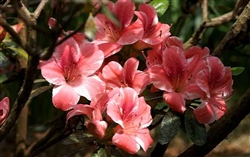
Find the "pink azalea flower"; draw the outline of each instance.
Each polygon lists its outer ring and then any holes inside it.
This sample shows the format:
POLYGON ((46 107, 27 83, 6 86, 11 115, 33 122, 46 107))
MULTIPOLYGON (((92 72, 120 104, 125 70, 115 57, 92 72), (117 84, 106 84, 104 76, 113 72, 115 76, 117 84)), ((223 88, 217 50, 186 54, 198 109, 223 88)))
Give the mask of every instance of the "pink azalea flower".
POLYGON ((137 93, 131 88, 128 87, 124 88, 116 88, 110 93, 114 92, 115 94, 113 98, 108 102, 107 109, 107 114, 114 122, 118 124, 114 129, 115 134, 112 138, 112 143, 118 147, 132 154, 134 154, 142 147, 145 152, 153 141, 151 137, 147 128, 152 122, 152 118, 150 112, 150 106, 146 104, 146 103, 143 97, 138 98, 137 93))
POLYGON ((109 62, 103 69, 102 72, 102 77, 108 88, 112 89, 116 87, 130 87, 134 89, 138 94, 139 95, 146 87, 150 82, 148 74, 142 71, 137 70, 138 66, 139 66, 139 62, 137 59, 133 58, 129 58, 125 63, 123 69, 122 66, 120 64, 114 61, 109 62))
POLYGON ((81 115, 85 115, 90 119, 85 122, 85 125, 91 134, 98 138, 103 138, 105 135, 106 130, 108 126, 107 122, 103 120, 102 114, 106 108, 106 104, 109 99, 108 95, 105 92, 104 94, 100 94, 96 96, 93 100, 90 105, 86 104, 81 104, 75 105, 71 111, 67 113, 67 121, 71 118, 75 116, 81 115))
POLYGON ((140 11, 135 11, 135 13, 143 25, 144 32, 143 37, 139 41, 135 43, 134 47, 137 49, 141 50, 153 46, 151 45, 156 45, 161 43, 162 42, 168 37, 170 36, 170 31, 169 33, 170 27, 168 24, 163 24, 158 21, 158 17, 156 12, 154 8, 151 5, 147 4, 140 4, 138 10, 140 11))
POLYGON ((6 120, 9 113, 10 108, 9 103, 9 99, 10 98, 6 97, 0 101, 0 125, 2 125, 5 121, 6 120))
POLYGON ((105 84, 97 76, 93 75, 101 66, 104 58, 103 53, 98 47, 93 44, 89 43, 84 43, 79 46, 74 38, 70 38, 61 44, 62 45, 57 46, 53 55, 50 59, 46 61, 42 61, 40 66, 42 75, 48 82, 54 85, 53 91, 53 95, 52 99, 54 106, 62 110, 68 110, 73 106, 71 105, 76 105, 80 98, 82 96, 90 100, 97 94, 105 90, 105 84))
POLYGON ((196 54, 190 61, 185 58, 184 50, 178 47, 174 46, 169 46, 171 47, 166 47, 162 54, 162 65, 157 65, 149 67, 148 71, 150 76, 151 81, 155 87, 161 90, 165 91, 163 96, 165 100, 172 109, 181 113, 182 113, 186 110, 185 103, 185 99, 190 100, 195 99, 200 97, 200 90, 197 85, 193 83, 197 70, 194 71, 195 67, 199 62, 201 63, 200 68, 203 68, 202 64, 205 62, 200 62, 200 58, 196 54))
POLYGON ((212 57, 207 57, 206 61, 207 63, 207 68, 201 71, 197 74, 196 84, 197 82, 197 84, 203 92, 203 94, 201 98, 203 101, 201 105, 197 107, 194 111, 194 113, 196 117, 200 123, 211 123, 220 118, 226 112, 226 108, 225 99, 229 98, 231 96, 232 92, 232 86, 233 82, 230 67, 224 67, 223 63, 221 62, 219 58, 210 56, 212 57))
POLYGON ((119 21, 119 24, 117 24, 113 23, 110 19, 103 14, 97 14, 96 17, 97 32, 96 36, 96 40, 93 41, 97 44, 98 44, 99 48, 104 51, 105 58, 112 55, 116 53, 125 45, 129 45, 134 43, 140 39, 142 37, 143 33, 143 29, 139 23, 137 22, 131 23, 134 16, 134 12, 135 6, 134 2, 127 0, 119 0, 115 3, 109 1, 107 8, 116 16, 118 21, 119 21))

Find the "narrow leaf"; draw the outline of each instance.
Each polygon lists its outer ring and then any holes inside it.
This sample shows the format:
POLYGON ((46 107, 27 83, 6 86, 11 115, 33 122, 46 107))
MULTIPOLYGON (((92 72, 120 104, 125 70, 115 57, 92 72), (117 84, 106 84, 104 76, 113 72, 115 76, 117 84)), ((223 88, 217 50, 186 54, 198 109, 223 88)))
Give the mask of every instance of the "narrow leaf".
POLYGON ((8 80, 8 77, 5 75, 0 75, 0 83, 2 83, 8 80))
POLYGON ((27 60, 28 60, 28 56, 27 52, 22 49, 22 48, 8 47, 8 49, 10 49, 17 53, 17 54, 27 60))
POLYGON ((160 129, 159 130, 159 140, 158 140, 161 145, 164 145, 169 143, 177 134, 181 124, 180 119, 181 118, 176 115, 170 110, 165 115, 162 120, 160 129))
POLYGON ((158 15, 158 16, 162 16, 166 11, 168 8, 169 4, 169 0, 154 0, 149 3, 149 4, 153 6, 155 9, 158 15))
POLYGON ((105 15, 109 20, 115 24, 115 26, 119 27, 120 26, 120 22, 119 21, 111 11, 104 5, 102 5, 102 11, 104 15, 105 13, 105 15))
POLYGON ((52 88, 54 86, 50 85, 47 85, 49 86, 44 86, 37 88, 33 90, 32 91, 30 96, 29 99, 31 99, 35 97, 48 90, 52 88))
POLYGON ((96 33, 97 32, 95 24, 93 15, 91 14, 93 13, 89 13, 89 16, 85 24, 84 33, 85 35, 90 41, 94 40, 96 33))
POLYGON ((240 74, 244 71, 244 67, 235 67, 231 68, 232 75, 235 76, 239 75, 240 74))
POLYGON ((193 110, 189 108, 188 107, 184 114, 185 122, 185 127, 187 134, 193 143, 199 146, 201 146, 206 143, 207 135, 206 128, 204 124, 200 124, 195 117, 193 113, 193 110))
POLYGON ((92 157, 105 157, 105 150, 102 148, 100 148, 96 153, 91 156, 92 157))

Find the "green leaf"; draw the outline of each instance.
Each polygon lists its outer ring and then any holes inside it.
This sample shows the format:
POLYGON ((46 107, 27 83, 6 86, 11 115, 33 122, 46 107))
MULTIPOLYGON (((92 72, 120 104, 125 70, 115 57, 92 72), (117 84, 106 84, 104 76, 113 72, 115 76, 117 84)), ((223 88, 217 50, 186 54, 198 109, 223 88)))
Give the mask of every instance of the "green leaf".
POLYGON ((160 110, 165 109, 163 108, 167 108, 167 104, 164 102, 166 101, 157 103, 157 107, 156 105, 155 109, 160 110))
POLYGON ((232 68, 231 69, 232 75, 235 76, 239 75, 240 74, 244 71, 245 68, 243 67, 234 67, 232 68))
POLYGON ((164 145, 169 143, 177 134, 181 124, 180 117, 176 116, 170 109, 164 116, 162 120, 161 125, 159 131, 159 140, 158 140, 160 144, 164 145))
POLYGON ((158 16, 162 16, 166 11, 168 8, 169 4, 169 0, 154 0, 149 3, 149 4, 153 6, 155 9, 158 15, 158 16))
POLYGON ((8 80, 8 77, 5 75, 0 75, 0 83, 2 83, 8 80))
POLYGON ((85 36, 90 40, 92 41, 92 39, 93 41, 96 35, 97 30, 96 29, 94 18, 92 14, 93 13, 89 13, 88 19, 87 20, 85 24, 84 31, 85 36))
POLYGON ((29 99, 31 99, 35 97, 48 90, 52 88, 54 86, 50 85, 47 85, 49 86, 45 86, 39 87, 33 90, 32 91, 30 95, 29 99))
POLYGON ((27 52, 22 49, 22 48, 8 47, 7 48, 12 50, 18 54, 20 56, 27 60, 28 60, 28 56, 27 52))
POLYGON ((200 124, 195 117, 194 113, 193 115, 193 110, 189 108, 187 108, 184 114, 185 122, 185 127, 187 134, 193 143, 199 146, 203 146, 201 145, 205 144, 207 137, 207 133, 206 128, 204 124, 200 124))
POLYGON ((105 150, 102 148, 100 148, 96 153, 91 156, 92 157, 105 157, 105 150))

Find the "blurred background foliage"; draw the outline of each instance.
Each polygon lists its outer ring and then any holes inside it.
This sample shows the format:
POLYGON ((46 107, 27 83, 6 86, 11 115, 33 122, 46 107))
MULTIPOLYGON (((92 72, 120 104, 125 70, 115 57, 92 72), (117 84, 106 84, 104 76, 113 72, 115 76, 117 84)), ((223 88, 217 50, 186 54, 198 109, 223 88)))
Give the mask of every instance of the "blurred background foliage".
MULTIPOLYGON (((158 19, 163 23, 171 24, 171 29, 170 31, 172 35, 180 37, 184 42, 188 40, 197 29, 202 21, 202 11, 200 5, 199 0, 169 0, 169 6, 167 11, 158 19)), ((233 77, 234 83, 233 87, 234 91, 229 104, 235 104, 238 100, 248 88, 250 85, 250 30, 249 20, 248 25, 244 32, 239 34, 235 43, 224 51, 221 59, 226 66, 237 67, 243 67, 246 69, 239 75, 233 77)), ((47 20, 51 17, 55 17, 62 26, 65 31, 77 29, 82 23, 85 23, 91 10, 91 6, 88 4, 80 1, 60 0, 56 0, 48 3, 42 13, 37 22, 39 27, 48 30, 47 20)), ((52 120, 60 115, 62 111, 57 110, 52 104, 51 98, 52 94, 52 90, 49 90, 34 98, 29 105, 29 120, 28 118, 29 128, 39 131, 45 130, 52 120)), ((230 29, 235 20, 232 21, 219 26, 207 28, 198 44, 200 47, 208 47, 212 52, 230 29)), ((12 78, 0 84, 0 97, 9 96, 10 98, 11 104, 13 104, 19 90, 23 76, 23 70, 20 68, 18 73, 10 77, 12 78)), ((208 0, 208 13, 209 19, 219 16, 233 10, 237 0, 225 0, 221 1, 215 0, 208 0)), ((37 37, 37 44, 42 49, 46 48, 50 42, 50 37, 43 33, 38 32, 37 37)), ((10 11, 6 13, 6 20, 11 24, 15 24, 17 21, 16 14, 10 11)), ((33 10, 40 1, 34 0, 29 0, 30 10, 33 10)), ((44 82, 42 83, 35 83, 34 87, 48 85, 48 83, 44 82)), ((37 73, 38 78, 42 78, 39 69, 37 73)))

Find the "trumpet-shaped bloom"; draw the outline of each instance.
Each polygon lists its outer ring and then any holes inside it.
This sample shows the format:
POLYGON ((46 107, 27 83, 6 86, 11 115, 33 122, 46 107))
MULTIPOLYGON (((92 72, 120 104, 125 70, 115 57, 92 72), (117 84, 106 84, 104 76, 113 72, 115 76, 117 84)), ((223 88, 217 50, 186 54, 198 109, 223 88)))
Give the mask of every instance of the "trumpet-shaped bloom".
POLYGON ((131 23, 134 16, 135 5, 134 2, 130 1, 119 0, 115 3, 114 3, 110 1, 109 0, 107 8, 111 11, 110 12, 114 14, 117 19, 119 23, 116 23, 103 14, 100 14, 96 15, 96 21, 97 29, 96 40, 94 41, 104 53, 105 57, 111 56, 112 55, 116 53, 125 45, 133 44, 141 38, 143 34, 143 29, 139 23, 137 22, 131 23))
POLYGON ((232 85, 233 83, 231 71, 229 67, 225 67, 218 57, 207 57, 206 61, 207 63, 207 68, 199 72, 197 75, 196 83, 203 92, 201 99, 203 100, 203 103, 194 110, 196 117, 200 123, 211 123, 220 118, 226 112, 226 108, 225 99, 229 98, 231 96, 232 90, 232 85))
POLYGON ((108 126, 108 124, 103 119, 102 114, 106 108, 106 104, 109 99, 109 98, 106 93, 101 93, 94 98, 90 105, 86 104, 78 104, 73 107, 73 111, 72 109, 67 115, 67 121, 71 118, 75 116, 81 115, 85 115, 90 119, 85 122, 85 125, 91 134, 98 138, 103 138, 105 135, 106 130, 108 126))
POLYGON ((175 46, 170 46, 165 49, 162 53, 162 65, 157 65, 149 67, 149 73, 151 81, 155 87, 161 90, 165 91, 163 96, 165 100, 172 109, 181 113, 182 113, 186 110, 184 98, 190 100, 200 97, 200 90, 197 85, 192 83, 196 74, 197 70, 194 72, 195 67, 200 60, 199 56, 194 56, 190 61, 186 59, 183 49, 175 46))
POLYGON ((144 49, 148 47, 152 47, 152 45, 156 45, 161 43, 162 42, 168 37, 170 36, 170 31, 169 33, 170 27, 168 24, 163 24, 158 21, 158 17, 156 12, 154 8, 151 5, 147 4, 140 4, 139 7, 139 11, 135 11, 135 13, 142 24, 144 31, 143 37, 137 42, 136 42, 134 46, 135 48, 140 50, 144 49))
POLYGON ((42 75, 48 82, 54 85, 53 91, 53 95, 52 99, 54 106, 62 110, 69 110, 72 106, 77 104, 81 96, 86 97, 89 101, 97 94, 101 92, 105 89, 105 84, 97 76, 93 75, 101 66, 104 58, 103 53, 98 47, 93 44, 89 43, 84 43, 80 45, 76 42, 74 38, 70 38, 61 44, 62 45, 57 46, 53 55, 50 59, 46 61, 42 61, 40 66, 42 75))
POLYGON ((9 113, 10 108, 9 103, 9 99, 10 98, 6 97, 0 101, 0 125, 2 125, 5 121, 9 113))
POLYGON ((137 70, 139 63, 139 62, 137 59, 133 58, 129 58, 125 63, 123 69, 122 67, 119 63, 112 61, 110 62, 103 68, 102 73, 102 77, 108 88, 112 89, 116 87, 130 87, 134 89, 138 94, 139 95, 145 88, 150 82, 148 74, 142 71, 137 70))
POLYGON ((107 109, 107 114, 114 122, 118 124, 114 129, 114 135, 112 138, 112 143, 117 146, 132 154, 136 153, 140 149, 140 145, 145 152, 152 142, 152 139, 147 128, 152 122, 152 118, 150 112, 150 106, 146 104, 146 103, 143 97, 138 98, 137 93, 131 88, 127 87, 125 88, 117 88, 112 91, 110 91, 115 93, 113 98, 108 102, 107 109))

